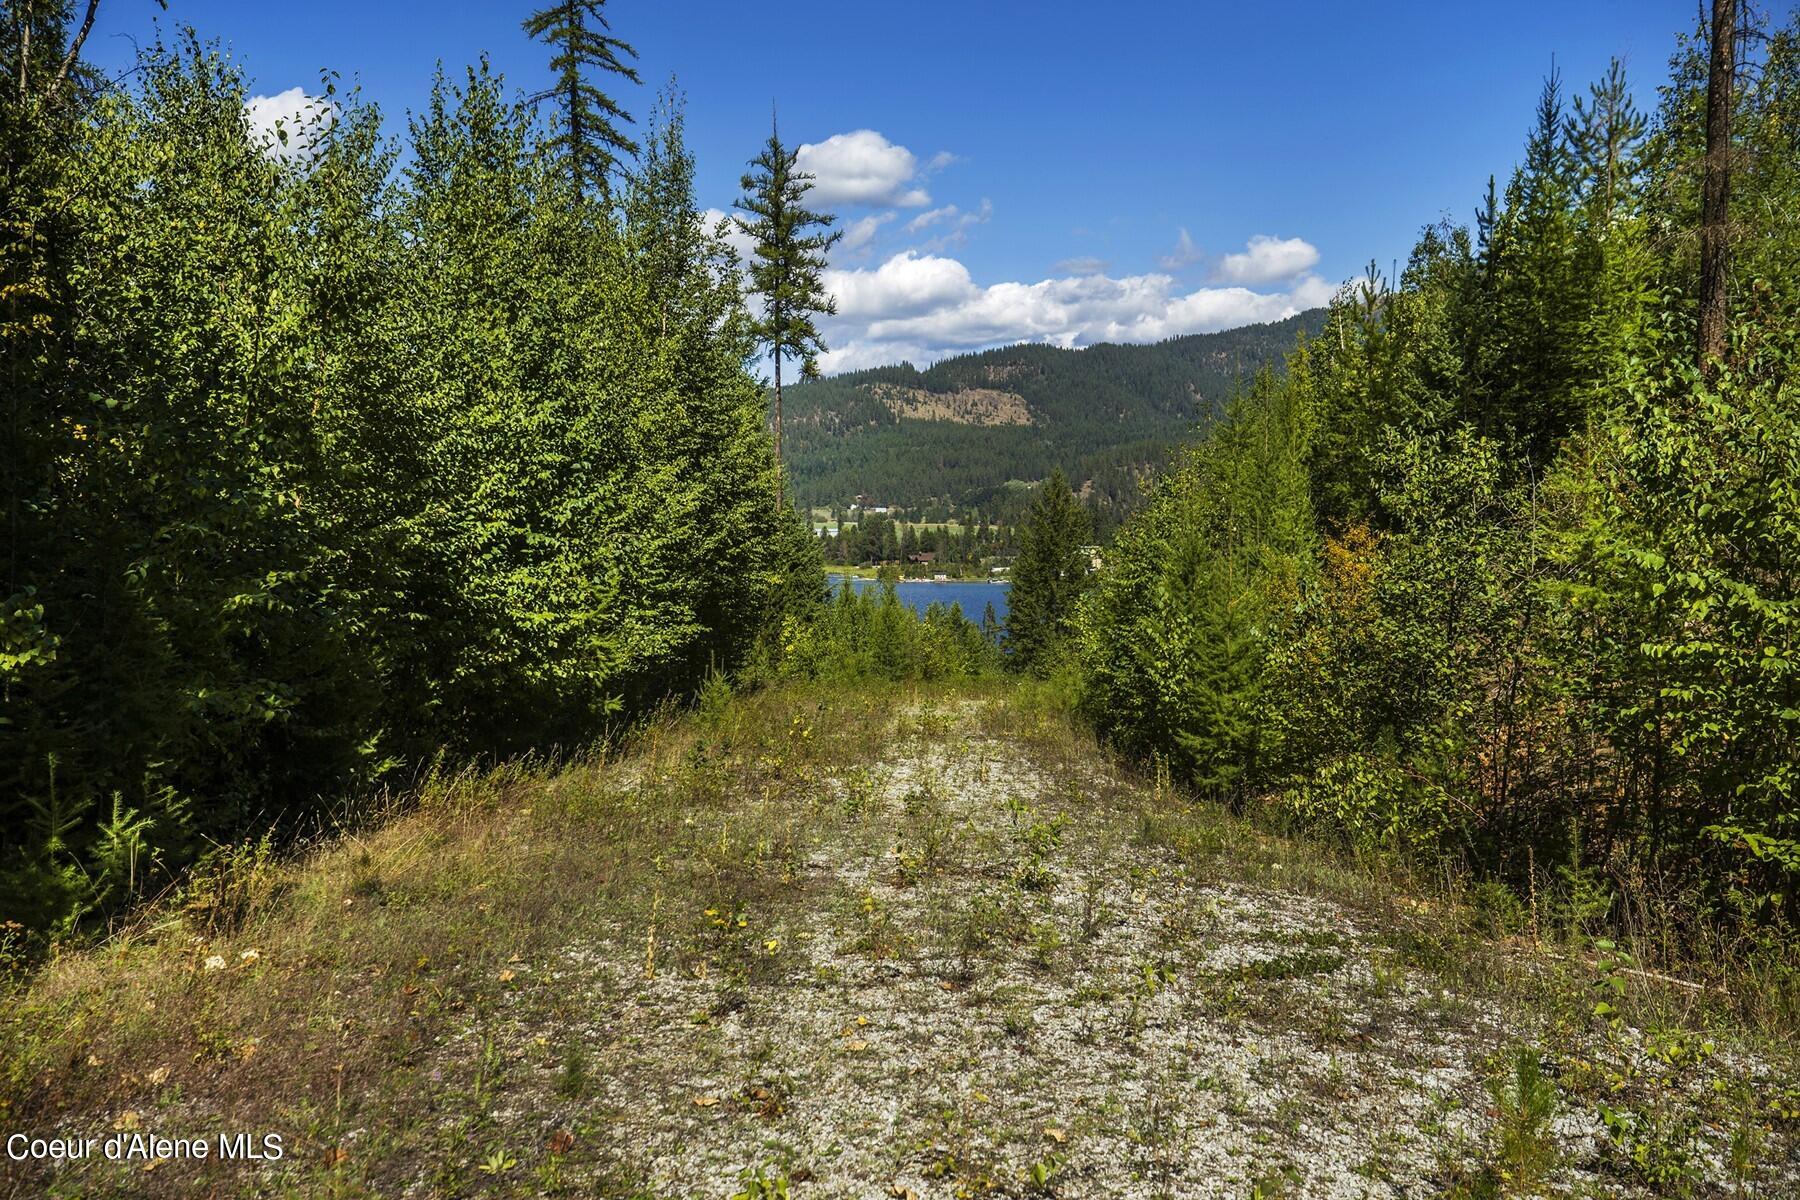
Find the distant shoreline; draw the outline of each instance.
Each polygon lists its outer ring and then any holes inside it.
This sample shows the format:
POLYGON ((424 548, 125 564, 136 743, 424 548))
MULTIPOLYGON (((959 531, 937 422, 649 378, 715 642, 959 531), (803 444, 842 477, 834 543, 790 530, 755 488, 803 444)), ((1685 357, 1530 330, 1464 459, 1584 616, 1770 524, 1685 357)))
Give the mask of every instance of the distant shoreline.
MULTIPOLYGON (((897 584, 929 584, 975 586, 1010 586, 1010 577, 960 578, 901 577, 893 582, 897 584)), ((832 567, 827 572, 828 579, 853 578, 875 580, 879 578, 877 571, 867 568, 848 568, 832 567)))

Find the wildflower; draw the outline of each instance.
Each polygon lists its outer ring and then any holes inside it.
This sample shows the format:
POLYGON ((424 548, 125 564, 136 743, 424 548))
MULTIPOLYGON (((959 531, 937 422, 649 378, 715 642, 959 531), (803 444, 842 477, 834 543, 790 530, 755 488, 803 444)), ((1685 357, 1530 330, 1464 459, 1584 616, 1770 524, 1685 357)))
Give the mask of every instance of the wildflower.
POLYGON ((224 969, 226 965, 226 961, 223 955, 214 954, 207 957, 203 965, 205 970, 210 971, 220 970, 224 969))

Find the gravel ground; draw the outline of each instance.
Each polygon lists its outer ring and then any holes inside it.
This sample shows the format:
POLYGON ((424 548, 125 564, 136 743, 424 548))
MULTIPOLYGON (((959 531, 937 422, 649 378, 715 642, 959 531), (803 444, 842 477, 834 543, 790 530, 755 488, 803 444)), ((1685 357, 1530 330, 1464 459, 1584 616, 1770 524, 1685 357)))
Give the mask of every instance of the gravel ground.
MULTIPOLYGON (((523 1141, 571 1128, 645 1196, 752 1196, 889 1197, 1004 1195, 1341 1198, 1436 1195, 1479 1155, 1494 1109, 1485 1081, 1535 1021, 1485 996, 1462 996, 1405 967, 1357 913, 1326 898, 1206 872, 1155 836, 1156 797, 1094 762, 1041 761, 1028 740, 989 736, 973 704, 934 714, 926 732, 896 738, 870 770, 815 780, 813 812, 782 815, 810 831, 762 865, 782 882, 753 906, 721 894, 666 902, 657 929, 601 930, 573 939, 541 969, 557 1013, 580 1015, 540 1029, 538 1004, 480 1033, 510 1047, 575 1044, 587 1090, 569 1088, 569 1053, 520 1053, 507 1096, 523 1141)), ((1552 1126, 1563 1151, 1553 1190, 1562 1194, 1633 1195, 1632 1184, 1599 1174, 1597 1117, 1565 1111, 1552 1126)), ((723 847, 740 822, 772 813, 716 813, 723 847)))

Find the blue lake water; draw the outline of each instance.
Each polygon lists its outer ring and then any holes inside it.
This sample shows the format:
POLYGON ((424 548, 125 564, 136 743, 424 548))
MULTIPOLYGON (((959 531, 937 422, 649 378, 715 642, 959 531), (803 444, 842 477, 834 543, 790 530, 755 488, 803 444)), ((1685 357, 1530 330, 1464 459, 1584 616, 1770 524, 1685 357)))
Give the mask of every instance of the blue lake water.
MULTIPOLYGON (((895 586, 898 599, 922 614, 932 603, 960 604, 964 614, 969 620, 980 623, 986 604, 993 604, 997 620, 1004 622, 1008 611, 1007 599, 1009 584, 1004 582, 970 581, 933 582, 913 580, 898 582, 895 586)), ((880 585, 876 579, 851 576, 855 590, 859 593, 880 585)), ((841 586, 844 576, 834 573, 827 576, 834 592, 841 586)))

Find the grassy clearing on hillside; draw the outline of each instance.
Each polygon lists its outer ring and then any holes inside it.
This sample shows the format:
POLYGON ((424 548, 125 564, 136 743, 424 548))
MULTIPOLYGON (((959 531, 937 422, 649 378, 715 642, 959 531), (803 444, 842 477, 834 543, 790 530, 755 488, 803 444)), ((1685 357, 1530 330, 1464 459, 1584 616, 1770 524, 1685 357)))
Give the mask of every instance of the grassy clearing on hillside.
POLYGON ((624 757, 433 781, 414 808, 293 864, 250 855, 101 947, 60 957, 10 998, 0 1030, 0 1128, 37 1133, 284 1134, 288 1156, 276 1164, 82 1163, 52 1174, 0 1159, 0 1196, 532 1196, 1496 1196, 1510 1194, 1784 1196, 1800 1185, 1800 1076, 1781 995, 1749 987, 1732 996, 1657 978, 1604 948, 1491 937, 1489 911, 1387 862, 1361 862, 1188 799, 1109 763, 1087 736, 1023 691, 776 689, 648 730, 624 757))

